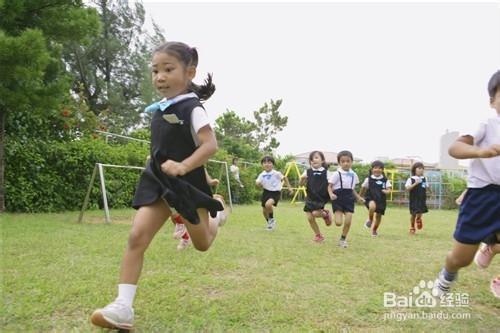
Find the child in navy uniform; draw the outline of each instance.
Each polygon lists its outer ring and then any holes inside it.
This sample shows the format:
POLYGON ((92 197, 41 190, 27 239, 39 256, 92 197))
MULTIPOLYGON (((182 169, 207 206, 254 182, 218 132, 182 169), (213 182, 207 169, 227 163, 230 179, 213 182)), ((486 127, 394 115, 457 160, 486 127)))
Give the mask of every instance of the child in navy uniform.
POLYGON ((332 207, 335 217, 335 223, 338 227, 344 225, 338 245, 343 248, 347 248, 348 244, 346 238, 350 228, 356 199, 360 202, 364 202, 363 198, 354 190, 356 185, 359 183, 359 179, 356 173, 351 168, 353 161, 353 156, 351 152, 347 151, 342 151, 337 154, 337 157, 339 167, 337 171, 333 172, 329 180, 329 191, 332 192, 332 207))
POLYGON ((361 186, 360 196, 365 195, 365 204, 369 211, 368 215, 368 219, 365 223, 365 227, 371 230, 372 236, 378 236, 378 229, 386 209, 386 195, 390 193, 392 186, 390 181, 386 177, 384 173, 384 163, 378 160, 372 162, 368 177, 363 182, 361 186))
POLYGON ((306 190, 307 196, 305 201, 304 212, 306 212, 307 219, 315 235, 314 242, 323 242, 324 238, 315 219, 317 217, 322 217, 325 221, 326 226, 330 226, 332 222, 331 216, 329 211, 324 209, 326 203, 331 200, 328 182, 328 171, 323 152, 318 151, 312 151, 309 156, 309 161, 311 168, 305 170, 300 179, 299 185, 302 186, 306 182, 306 190))
POLYGON ((456 279, 460 269, 467 266, 473 261, 480 242, 484 241, 490 248, 487 254, 489 263, 496 252, 500 238, 500 70, 492 76, 488 84, 488 90, 491 107, 496 110, 497 115, 480 124, 478 131, 466 131, 449 147, 449 154, 453 157, 459 159, 472 159, 469 168, 467 190, 461 204, 454 236, 455 241, 452 250, 448 253, 445 263, 434 284, 434 294, 442 295, 448 292, 456 279))
POLYGON ((274 215, 273 206, 277 206, 281 196, 282 184, 283 180, 291 193, 292 192, 290 184, 287 178, 280 172, 273 169, 275 162, 274 158, 270 156, 264 156, 260 162, 264 169, 258 176, 256 180, 256 185, 263 188, 263 192, 261 198, 261 203, 263 210, 263 214, 267 223, 267 230, 272 232, 276 227, 276 222, 274 215))
POLYGON ((410 235, 414 235, 416 231, 415 228, 415 222, 419 230, 423 228, 422 214, 427 213, 428 209, 426 203, 428 185, 426 177, 424 177, 424 165, 420 162, 415 162, 411 168, 411 177, 407 179, 405 186, 406 190, 409 191, 409 208, 411 217, 410 218, 410 235))
POLYGON ((196 49, 179 42, 167 42, 156 48, 152 56, 152 83, 165 99, 147 108, 152 113, 150 159, 145 170, 141 175, 132 204, 137 210, 122 261, 118 296, 115 301, 103 308, 95 311, 91 317, 91 322, 100 327, 116 329, 132 329, 134 317, 132 306, 143 263, 145 252, 156 233, 160 230, 166 220, 176 211, 182 216, 195 248, 201 251, 206 251, 215 239, 219 224, 213 220, 209 221, 209 213, 213 217, 224 208, 221 202, 213 198, 206 179, 204 165, 217 149, 217 143, 206 113, 200 101, 208 99, 215 90, 210 74, 202 87, 192 83, 198 63, 198 54, 196 49))

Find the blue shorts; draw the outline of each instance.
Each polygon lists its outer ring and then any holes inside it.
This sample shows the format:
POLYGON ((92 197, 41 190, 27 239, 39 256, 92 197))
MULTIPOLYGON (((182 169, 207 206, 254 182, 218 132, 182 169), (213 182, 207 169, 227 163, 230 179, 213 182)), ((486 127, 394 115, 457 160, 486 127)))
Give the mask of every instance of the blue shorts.
POLYGON ((345 213, 354 213, 355 199, 354 194, 352 189, 335 189, 334 194, 338 197, 332 201, 332 208, 333 212, 339 211, 345 213))
POLYGON ((491 184, 482 188, 468 188, 465 196, 461 205, 454 236, 455 240, 461 243, 468 244, 478 244, 490 235, 500 231, 500 185, 491 184))

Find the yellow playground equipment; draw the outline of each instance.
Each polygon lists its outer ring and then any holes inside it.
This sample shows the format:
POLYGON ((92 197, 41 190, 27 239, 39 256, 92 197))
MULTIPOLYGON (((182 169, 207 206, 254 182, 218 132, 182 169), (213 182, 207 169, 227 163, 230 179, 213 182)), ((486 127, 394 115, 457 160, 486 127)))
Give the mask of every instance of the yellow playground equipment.
MULTIPOLYGON (((387 201, 393 201, 394 186, 395 182, 395 177, 398 173, 398 169, 385 169, 384 171, 387 179, 391 182, 392 186, 391 191, 387 198, 387 201)), ((286 164, 286 167, 284 175, 286 177, 292 173, 296 173, 298 180, 301 176, 301 173, 299 169, 296 161, 293 161, 286 164)), ((294 194, 290 203, 294 204, 301 193, 303 194, 304 198, 307 197, 306 188, 304 185, 296 187, 292 187, 294 194)))
MULTIPOLYGON (((286 178, 291 172, 295 172, 295 175, 296 173, 298 179, 300 179, 301 174, 296 162, 297 161, 294 161, 287 163, 286 168, 284 175, 286 178)), ((292 197, 291 203, 294 204, 297 199, 299 194, 302 192, 305 198, 307 195, 305 186, 300 186, 291 189, 294 191, 293 199, 292 197)))

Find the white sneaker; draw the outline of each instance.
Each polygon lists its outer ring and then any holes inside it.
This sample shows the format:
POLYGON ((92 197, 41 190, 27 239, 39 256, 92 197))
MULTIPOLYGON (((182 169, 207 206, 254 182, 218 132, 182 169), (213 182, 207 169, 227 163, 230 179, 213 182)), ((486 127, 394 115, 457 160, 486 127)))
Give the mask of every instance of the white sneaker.
POLYGON ((225 203, 223 196, 218 194, 214 194, 213 197, 217 200, 223 205, 224 209, 223 211, 219 211, 215 219, 217 222, 219 227, 223 226, 227 221, 229 213, 229 210, 225 203))
POLYGON ((338 246, 343 248, 347 248, 348 246, 348 245, 346 240, 341 240, 343 239, 339 240, 338 246))
POLYGON ((180 239, 185 232, 186 232, 186 228, 184 224, 182 223, 175 223, 175 228, 173 234, 173 238, 176 239, 180 239))
POLYGON ((276 229, 276 220, 274 218, 270 218, 272 219, 269 219, 267 227, 267 230, 272 231, 276 229))
POLYGON ((177 250, 181 251, 185 249, 190 245, 191 241, 191 239, 190 238, 186 239, 182 238, 181 239, 178 245, 177 246, 177 250))
POLYGON ((437 279, 435 280, 434 285, 432 291, 432 295, 440 298, 444 295, 449 293, 452 286, 456 280, 452 281, 448 281, 441 272, 440 272, 437 279))
POLYGON ((104 308, 95 310, 91 317, 91 322, 95 325, 103 328, 120 329, 124 329, 129 330, 133 328, 134 313, 133 308, 125 304, 115 300, 104 308))

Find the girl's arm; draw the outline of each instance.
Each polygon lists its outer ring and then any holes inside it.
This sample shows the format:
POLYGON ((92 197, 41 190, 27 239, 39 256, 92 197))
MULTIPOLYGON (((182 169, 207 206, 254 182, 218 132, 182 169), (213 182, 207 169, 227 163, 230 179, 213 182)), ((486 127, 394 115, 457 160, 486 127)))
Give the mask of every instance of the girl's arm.
POLYGON ((500 155, 500 144, 494 144, 488 147, 482 148, 478 147, 473 144, 473 136, 461 136, 449 147, 448 151, 449 155, 457 159, 480 158, 488 158, 498 156, 500 155))
POLYGON ((205 164, 208 160, 217 150, 217 142, 213 131, 209 125, 203 127, 198 131, 197 136, 200 143, 199 147, 187 158, 181 162, 177 162, 172 160, 168 160, 161 165, 162 171, 171 176, 182 176, 199 167, 205 164))
POLYGON ((413 184, 409 185, 405 185, 405 187, 407 191, 411 191, 414 188, 420 184, 420 178, 419 180, 415 180, 415 182, 413 184))
POLYGON ((215 186, 219 185, 219 182, 221 182, 217 179, 213 179, 208 173, 207 169, 205 169, 205 173, 207 182, 210 186, 215 186))
POLYGON ((364 197, 364 196, 366 192, 366 188, 362 186, 359 193, 359 196, 364 197))
POLYGON ((289 181, 288 178, 282 175, 283 178, 281 179, 283 180, 285 185, 288 189, 289 194, 293 194, 293 190, 289 181))
POLYGON ((328 193, 330 197, 331 200, 334 200, 338 197, 334 194, 333 189, 333 185, 334 184, 330 183, 328 185, 328 193))
POLYGON ((393 188, 389 187, 385 189, 382 189, 382 192, 386 194, 390 194, 392 190, 392 189, 393 188))
POLYGON ((299 180, 299 186, 303 186, 306 182, 307 178, 307 175, 302 175, 299 180))
POLYGON ((467 191, 467 189, 465 189, 459 196, 455 201, 457 205, 461 205, 462 202, 465 195, 467 191))
POLYGON ((355 196, 358 201, 358 202, 363 203, 365 202, 364 198, 357 193, 355 189, 352 189, 353 192, 355 196))

